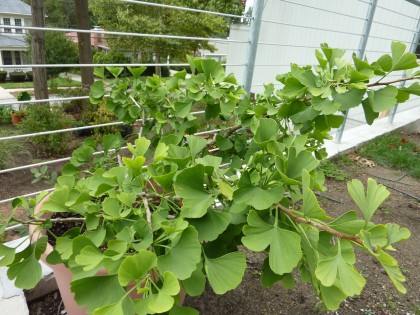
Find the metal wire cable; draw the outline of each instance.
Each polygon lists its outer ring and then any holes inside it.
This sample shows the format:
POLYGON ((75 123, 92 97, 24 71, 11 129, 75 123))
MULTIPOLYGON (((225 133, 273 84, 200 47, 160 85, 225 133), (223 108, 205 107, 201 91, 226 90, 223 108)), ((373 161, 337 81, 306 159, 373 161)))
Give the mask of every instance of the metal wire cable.
MULTIPOLYGON (((296 45, 284 44, 272 43, 262 42, 258 42, 258 45, 278 46, 281 47, 290 47, 303 48, 318 49, 321 47, 317 46, 312 46, 296 45)), ((358 49, 350 48, 339 48, 337 49, 350 50, 356 50, 358 49)))
POLYGON ((371 22, 377 24, 390 27, 403 30, 408 31, 413 33, 417 31, 415 30, 409 29, 394 25, 389 24, 382 22, 377 21, 373 20, 375 21, 371 22))
POLYGON ((212 11, 196 9, 184 7, 169 5, 142 1, 124 0, 119 0, 120 2, 124 2, 128 3, 145 5, 148 6, 152 6, 180 10, 192 12, 210 14, 222 16, 227 17, 236 18, 247 19, 247 20, 252 18, 250 17, 249 17, 238 15, 224 13, 212 11))
MULTIPOLYGON (((71 68, 94 67, 115 67, 119 66, 124 67, 131 67, 129 66, 135 67, 146 66, 150 67, 159 66, 167 67, 182 66, 189 66, 189 64, 178 64, 156 63, 126 63, 122 64, 38 64, 16 65, 1 65, 0 68, 71 68)), ((224 66, 243 66, 246 64, 221 64, 224 66)))
MULTIPOLYGON (((226 42, 247 43, 247 41, 243 41, 226 39, 218 38, 196 37, 185 36, 175 35, 151 34, 146 33, 124 32, 111 31, 97 30, 74 29, 60 28, 42 27, 24 26, 13 26, 13 28, 18 29, 36 30, 45 31, 70 32, 84 33, 93 34, 116 35, 121 36, 146 37, 152 38, 171 39, 192 40, 203 41, 226 42)), ((0 26, 4 26, 4 24, 0 24, 0 26)))
POLYGON ((412 19, 417 21, 417 18, 415 18, 406 14, 392 10, 382 6, 377 5, 377 8, 379 8, 383 10, 391 12, 396 14, 399 15, 412 19))
POLYGON ((344 31, 340 31, 329 29, 319 28, 317 27, 307 26, 295 24, 281 22, 270 20, 268 20, 262 19, 262 22, 270 23, 275 24, 289 26, 301 28, 317 30, 322 31, 327 31, 335 33, 351 35, 360 36, 362 35, 358 33, 344 31))
POLYGON ((399 39, 395 39, 383 37, 377 36, 369 35, 369 38, 371 38, 385 40, 397 41, 407 43, 412 43, 409 41, 404 41, 399 39))
MULTIPOLYGON (((89 96, 79 96, 75 97, 62 98, 42 99, 38 100, 22 101, 17 101, 17 100, 5 102, 1 102, 0 105, 0 106, 16 104, 27 104, 38 103, 53 102, 57 102, 75 100, 80 100, 89 99, 89 96)), ((105 95, 105 97, 108 97, 110 95, 105 95)))
POLYGON ((334 11, 323 8, 311 6, 303 4, 285 0, 282 0, 280 1, 284 2, 312 9, 324 12, 326 12, 334 14, 348 17, 360 20, 365 20, 365 18, 363 18, 351 15, 344 13, 334 11))

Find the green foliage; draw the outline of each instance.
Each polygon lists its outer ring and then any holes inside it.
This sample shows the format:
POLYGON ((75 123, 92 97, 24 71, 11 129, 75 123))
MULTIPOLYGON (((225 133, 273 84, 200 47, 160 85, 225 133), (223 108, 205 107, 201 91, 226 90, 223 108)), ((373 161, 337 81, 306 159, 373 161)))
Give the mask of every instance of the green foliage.
POLYGON ((1 106, 0 109, 0 125, 5 125, 10 124, 12 123, 11 116, 13 109, 11 106, 1 106))
MULTIPOLYGON (((31 133, 54 130, 62 129, 70 127, 72 123, 70 117, 63 113, 61 109, 56 107, 51 107, 47 105, 39 104, 35 104, 28 106, 25 118, 20 125, 23 131, 27 133, 31 133)), ((41 154, 49 155, 62 154, 68 150, 70 135, 67 133, 57 133, 53 134, 31 137, 31 142, 36 146, 36 150, 41 154)))
POLYGON ((323 172, 326 177, 334 179, 340 181, 342 181, 350 179, 349 174, 345 171, 340 168, 336 161, 327 160, 323 160, 320 164, 319 169, 323 172))
POLYGON ((420 178, 420 156, 419 152, 420 148, 414 143, 409 141, 396 133, 392 133, 380 137, 370 142, 361 148, 359 152, 361 156, 371 159, 380 164, 388 166, 408 172, 413 178, 420 178))
POLYGON ((36 183, 42 180, 43 180, 44 183, 51 184, 55 184, 58 175, 56 171, 50 171, 50 170, 47 165, 44 165, 39 168, 31 168, 30 170, 33 174, 35 178, 32 182, 32 183, 36 183))
MULTIPOLYGON (((222 66, 213 60, 188 58, 193 74, 189 79, 184 71, 167 80, 154 76, 144 80, 141 76, 145 68, 127 68, 133 76, 104 82, 98 81, 91 86, 90 100, 92 104, 102 106, 127 124, 142 119, 138 140, 127 144, 119 134, 104 135, 99 144, 90 138, 73 153, 69 163, 64 166, 55 186, 55 191, 42 204, 43 213, 67 212, 85 218, 84 229, 74 229, 58 237, 54 252, 47 258, 50 263, 64 263, 73 273, 74 279, 70 285, 77 302, 93 314, 134 314, 195 312, 175 305, 179 298, 181 285, 190 296, 202 295, 207 281, 215 293, 223 294, 235 288, 241 283, 246 267, 245 255, 237 249, 243 245, 253 252, 263 252, 266 256, 262 274, 263 285, 270 286, 279 281, 286 288, 294 287, 294 274, 309 283, 327 309, 336 310, 344 299, 361 294, 366 281, 356 268, 355 247, 363 249, 379 262, 398 291, 404 293, 404 277, 391 253, 395 251, 396 244, 410 238, 410 232, 394 223, 376 224, 373 220, 376 211, 390 193, 370 178, 365 185, 356 179, 348 183, 348 192, 359 210, 350 210, 337 218, 329 217, 317 201, 315 191, 324 191, 324 176, 318 167, 325 154, 323 143, 331 129, 342 123, 340 112, 363 103, 366 112, 375 113, 378 98, 388 104, 394 103, 391 93, 370 90, 378 83, 367 83, 376 74, 383 75, 392 70, 414 67, 412 54, 401 53, 399 45, 393 44, 393 55, 370 64, 354 57, 354 66, 341 59, 345 51, 330 48, 324 44, 316 54, 320 65, 314 68, 291 65, 291 72, 278 77, 285 87, 275 91, 273 84, 267 85, 264 93, 251 101, 232 75, 226 75, 222 66), (219 137, 207 139, 192 134, 214 128, 220 129, 219 137), (192 114, 192 108, 201 105, 205 113, 205 125, 192 114), (128 294, 135 290, 143 297, 133 300, 128 294), (121 156, 121 148, 126 145, 131 156, 121 156), (100 268, 109 272, 105 277, 95 275, 100 268), (101 149, 103 154, 92 155, 101 149)), ((36 260, 43 245, 43 239, 40 245, 32 244, 20 254, 0 246, 0 264, 9 266, 9 277, 23 288, 34 286, 36 273, 28 277, 29 267, 37 270, 36 260)), ((29 204, 23 199, 16 199, 13 204, 15 208, 29 204)), ((107 69, 117 77, 124 69, 116 67, 107 69)), ((96 69, 96 75, 104 77, 104 69, 96 69)), ((3 218, 3 227, 12 219, 3 218)))
POLYGON ((4 140, 0 141, 0 169, 5 169, 16 166, 17 163, 20 158, 24 158, 30 156, 30 154, 27 148, 27 145, 25 141, 21 139, 14 139, 12 140, 4 140))
MULTIPOLYGON (((59 32, 45 32, 45 59, 47 64, 77 64, 79 61, 78 49, 76 44, 63 33, 59 32)), ((47 68, 47 75, 50 77, 56 77, 63 72, 67 72, 70 68, 60 67, 53 67, 51 68, 47 68)), ((26 41, 28 44, 28 55, 31 56, 31 37, 27 35, 26 41)))
MULTIPOLYGON (((97 64, 124 64, 131 63, 131 59, 124 54, 124 53, 117 51, 112 50, 108 52, 99 51, 97 52, 93 55, 93 62, 97 64)), ((129 72, 125 66, 123 71, 120 75, 120 77, 124 77, 128 75, 130 73, 129 72)), ((105 76, 108 78, 113 78, 114 76, 107 70, 105 70, 105 76)))
POLYGON ((14 72, 10 72, 9 75, 11 81, 14 82, 21 82, 25 81, 26 77, 26 74, 23 72, 16 71, 14 72))
POLYGON ((7 75, 7 71, 0 71, 0 83, 4 83, 6 81, 7 75))

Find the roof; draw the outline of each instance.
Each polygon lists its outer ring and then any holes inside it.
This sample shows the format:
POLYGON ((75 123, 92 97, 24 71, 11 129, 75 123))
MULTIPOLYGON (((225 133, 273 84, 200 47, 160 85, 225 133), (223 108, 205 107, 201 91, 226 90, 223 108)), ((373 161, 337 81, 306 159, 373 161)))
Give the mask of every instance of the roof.
POLYGON ((19 0, 0 0, 1 2, 0 9, 0 13, 10 13, 14 14, 31 15, 31 6, 19 0))
MULTIPOLYGON (((11 36, 6 35, 2 34, 4 35, 0 35, 0 48, 5 47, 20 47, 24 48, 27 47, 27 46, 24 35, 9 35, 11 36)), ((4 1, 5 0, 0 0, 0 1, 4 1)))

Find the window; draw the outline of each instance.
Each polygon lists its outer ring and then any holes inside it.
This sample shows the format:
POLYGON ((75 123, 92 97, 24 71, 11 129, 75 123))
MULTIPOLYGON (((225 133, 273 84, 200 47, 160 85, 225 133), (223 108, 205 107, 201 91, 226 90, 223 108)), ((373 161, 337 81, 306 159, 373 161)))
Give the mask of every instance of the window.
POLYGON ((15 51, 15 64, 18 65, 22 64, 21 61, 20 55, 20 51, 15 51))
POLYGON ((12 65, 13 63, 12 56, 12 52, 10 51, 2 51, 3 63, 5 65, 12 65))
MULTIPOLYGON (((3 18, 3 23, 5 26, 10 25, 11 25, 11 23, 10 18, 3 18)), ((12 29, 10 28, 4 28, 4 33, 11 33, 12 31, 12 29)))
MULTIPOLYGON (((15 19, 15 26, 22 26, 22 20, 20 19, 15 19)), ((21 29, 15 29, 15 32, 19 34, 19 33, 22 34, 23 32, 23 30, 21 29)))

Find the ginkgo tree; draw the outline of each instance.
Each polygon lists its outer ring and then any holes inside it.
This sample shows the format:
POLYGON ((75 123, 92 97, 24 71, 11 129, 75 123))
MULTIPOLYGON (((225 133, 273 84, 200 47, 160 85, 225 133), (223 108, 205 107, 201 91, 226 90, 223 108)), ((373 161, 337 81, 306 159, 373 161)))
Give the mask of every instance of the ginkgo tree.
MULTIPOLYGON (((318 168, 319 162, 327 156, 323 145, 331 129, 339 127, 343 121, 342 113, 354 107, 363 106, 367 121, 372 123, 379 113, 407 100, 411 94, 420 95, 420 85, 416 82, 402 89, 393 85, 399 81, 417 79, 417 73, 390 82, 385 78, 394 71, 411 70, 418 66, 415 55, 405 51, 403 43, 393 42, 390 55, 385 55, 371 63, 353 56, 353 63, 342 59, 345 52, 324 44, 315 52, 318 63, 315 67, 291 64, 291 71, 276 78, 284 85, 275 91, 273 84, 266 84, 264 92, 251 101, 233 75, 226 75, 222 66, 214 60, 189 59, 193 75, 188 77, 182 71, 165 81, 158 77, 140 78, 144 68, 130 68, 131 78, 117 78, 123 68, 107 68, 116 78, 108 82, 98 81, 91 86, 90 101, 94 104, 102 103, 125 123, 141 122, 137 139, 128 143, 118 134, 105 135, 99 145, 91 138, 74 152, 69 163, 64 166, 53 193, 42 204, 43 213, 69 213, 63 221, 83 221, 82 226, 73 227, 63 235, 50 234, 55 240, 54 251, 46 258, 49 263, 64 263, 74 275, 71 287, 76 301, 91 314, 197 314, 197 310, 177 304, 184 293, 193 296, 202 295, 207 281, 216 294, 223 294, 241 284, 247 266, 245 253, 237 248, 242 245, 252 251, 266 253, 261 276, 262 283, 268 287, 278 282, 287 288, 293 287, 297 277, 310 284, 327 309, 335 310, 346 298, 361 294, 366 281, 355 265, 355 248, 363 249, 379 262, 399 292, 405 293, 404 276, 391 253, 396 250, 396 244, 409 238, 411 232, 395 223, 375 224, 375 213, 390 192, 370 178, 365 184, 354 179, 347 184, 348 193, 358 207, 333 218, 318 203, 315 192, 325 190, 323 173, 318 168), (107 275, 97 273, 106 269, 107 275)), ((4 245, 0 246, 0 265, 9 267, 8 275, 20 288, 34 287, 41 277, 38 260, 45 249, 47 239, 44 235, 19 253, 4 245)), ((23 224, 37 224, 48 231, 53 227, 52 220, 32 217, 23 224)), ((13 201, 14 210, 21 206, 31 209, 35 202, 19 198, 13 201)), ((2 233, 11 220, 17 220, 13 215, 2 219, 2 233)), ((104 69, 97 69, 96 74, 103 77, 104 69)), ((40 202, 44 194, 34 201, 40 202)))

